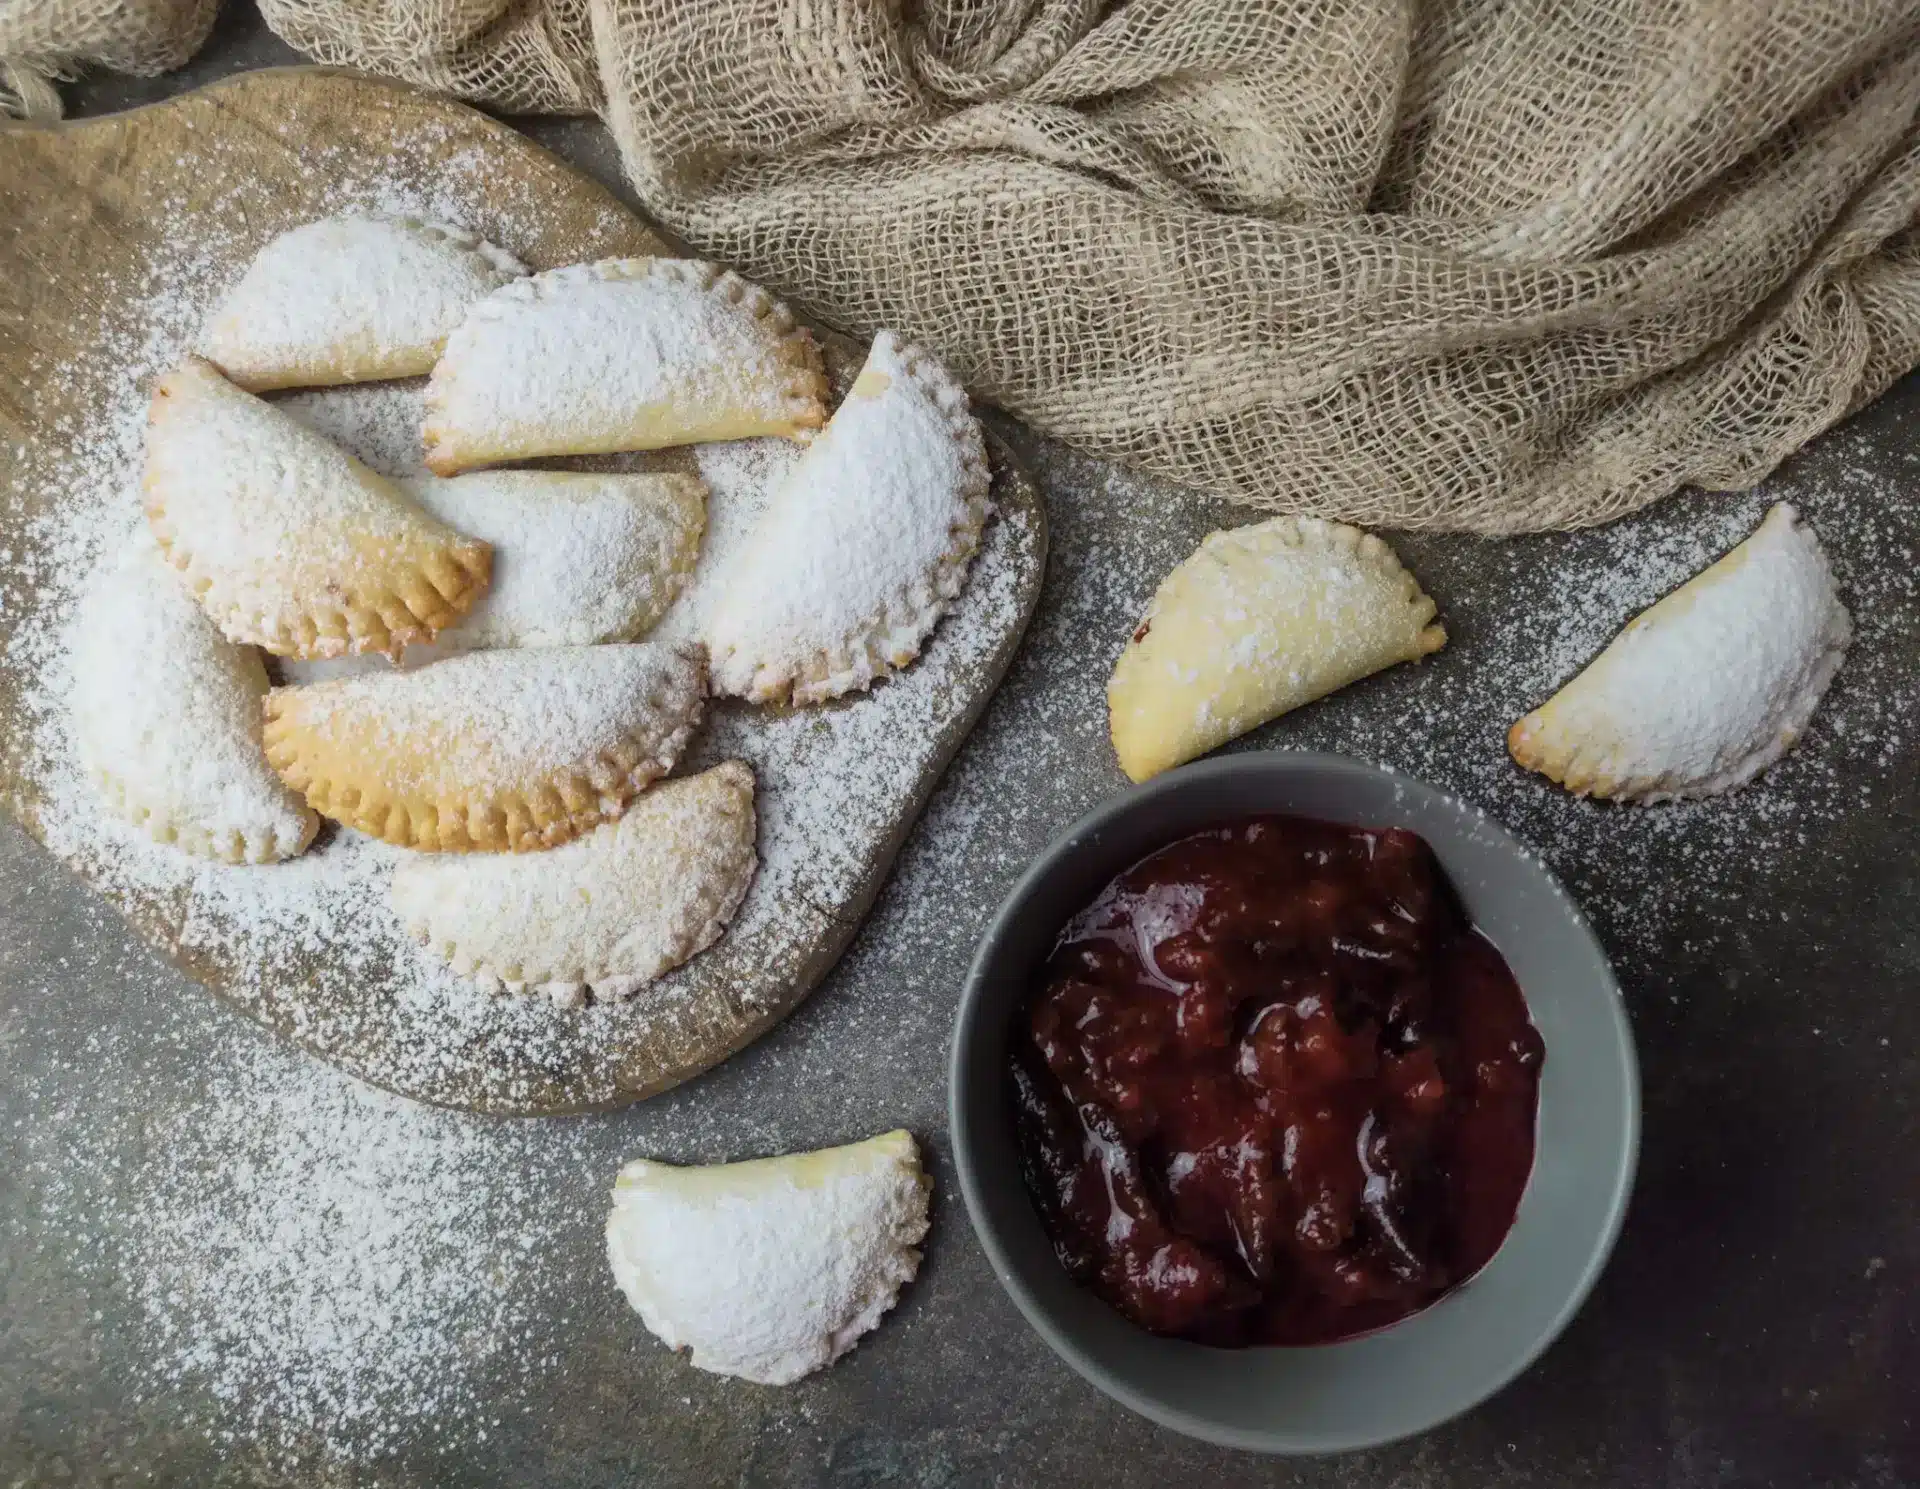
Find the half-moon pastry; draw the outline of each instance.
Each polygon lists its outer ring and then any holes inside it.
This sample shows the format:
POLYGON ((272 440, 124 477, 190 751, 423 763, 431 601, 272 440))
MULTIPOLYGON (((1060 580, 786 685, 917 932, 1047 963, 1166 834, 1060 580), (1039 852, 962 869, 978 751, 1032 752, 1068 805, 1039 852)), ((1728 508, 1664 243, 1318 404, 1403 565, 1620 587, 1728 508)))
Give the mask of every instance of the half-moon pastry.
POLYGON ((261 702, 270 684, 258 653, 225 640, 158 556, 143 548, 116 567, 86 599, 75 636, 73 714, 78 757, 112 809, 155 837, 197 855, 237 863, 268 863, 296 856, 311 842, 319 821, 276 777, 261 747, 261 702))
POLYGON ((532 983, 560 1003, 581 1002, 589 989, 600 999, 626 998, 714 943, 724 931, 751 883, 756 865, 753 772, 743 761, 727 761, 698 775, 659 783, 615 820, 544 854, 488 854, 410 858, 397 867, 392 886, 393 907, 408 932, 461 973, 516 986, 532 983))
POLYGON ((618 452, 762 435, 793 436, 822 424, 826 385, 818 348, 784 305, 738 276, 701 261, 632 257, 571 266, 508 284, 477 304, 450 338, 428 386, 424 434, 427 465, 443 476, 486 464, 542 456, 618 452))
POLYGON ((268 242, 215 311, 204 333, 201 351, 235 383, 253 392, 423 375, 431 370, 450 334, 477 300, 528 271, 514 256, 461 228, 406 216, 366 215, 329 218, 290 230, 268 242))
POLYGON ((929 354, 882 331, 845 401, 772 495, 755 528, 733 561, 714 576, 718 596, 707 629, 716 691, 763 701, 818 702, 863 687, 912 661, 948 605, 962 590, 990 508, 989 476, 981 434, 960 385, 929 354))
POLYGON ((640 644, 476 652, 412 670, 273 689, 265 698, 265 748, 274 769, 321 814, 393 843, 430 851, 531 850, 556 846, 618 816, 635 795, 672 768, 699 722, 705 673, 698 653, 640 644))
POLYGON ((928 1222, 929 1187, 911 1134, 897 1130, 859 1143, 806 1153, 722 1165, 682 1167, 641 1159, 625 1164, 615 1185, 606 1246, 615 1280, 648 1329, 672 1349, 686 1349, 695 1368, 769 1385, 787 1385, 834 1362, 876 1326, 917 1271, 928 1222))
POLYGON ((441 637, 444 642, 477 647, 585 645, 631 639, 648 631, 682 592, 695 565, 705 521, 705 487, 697 477, 674 474, 594 474, 547 471, 492 471, 451 478, 418 477, 400 483, 422 508, 458 530, 488 543, 493 550, 490 586, 470 614, 441 637))
POLYGON ((1422 657, 1443 647, 1447 633, 1434 619, 1436 607, 1383 540, 1352 527, 1312 518, 1281 517, 1212 534, 1162 582, 1114 668, 1108 689, 1111 735, 1123 771, 1137 782, 1194 758, 1290 710, 1393 664, 1422 657))
POLYGON ((1852 639, 1852 625, 1820 543, 1792 506, 1774 505, 1756 531, 1721 559, 1637 617, 1578 676, 1508 732, 1512 758, 1578 794, 1645 802, 1709 796, 1742 786, 1794 745, 1821 701, 1852 639))
POLYGON ((428 516, 389 481, 263 400, 234 386, 202 359, 191 358, 158 381, 150 411, 144 486, 145 513, 162 550, 227 638, 305 660, 374 650, 394 654, 407 645, 427 640, 470 608, 489 580, 490 549, 428 516))

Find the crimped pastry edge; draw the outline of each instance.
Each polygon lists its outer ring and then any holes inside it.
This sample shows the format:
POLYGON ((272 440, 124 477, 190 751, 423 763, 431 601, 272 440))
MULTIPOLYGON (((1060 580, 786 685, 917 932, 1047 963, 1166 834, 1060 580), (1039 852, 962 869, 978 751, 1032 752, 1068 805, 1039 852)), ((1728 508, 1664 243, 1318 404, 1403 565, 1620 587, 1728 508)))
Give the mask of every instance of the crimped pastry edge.
POLYGON ((1827 692, 1853 641, 1852 617, 1838 597, 1838 584, 1823 543, 1793 504, 1781 502, 1770 508, 1758 526, 1725 554, 1633 615, 1603 648, 1541 704, 1510 726, 1505 741, 1513 761, 1579 797, 1649 806, 1674 801, 1707 799, 1741 788, 1778 761, 1798 743, 1827 692), (1824 574, 1843 624, 1839 640, 1825 644, 1808 685, 1796 694, 1775 734, 1718 772, 1699 780, 1676 779, 1671 773, 1613 772, 1609 758, 1613 751, 1558 739, 1545 711, 1578 685, 1636 623, 1676 595, 1704 579, 1763 532, 1777 515, 1792 537, 1803 543, 1824 574))
POLYGON ((395 227, 480 260, 490 274, 524 279, 529 273, 528 267, 510 252, 468 228, 411 213, 368 211, 338 213, 288 228, 263 244, 212 312, 195 343, 195 349, 241 389, 257 394, 297 388, 349 386, 360 383, 428 374, 444 348, 445 338, 410 355, 393 354, 370 370, 357 368, 352 376, 315 378, 315 361, 246 361, 220 330, 230 315, 233 296, 255 264, 286 237, 325 223, 364 221, 395 227))
POLYGON ((1414 660, 1442 649, 1448 639, 1444 625, 1435 619, 1439 608, 1390 545, 1376 535, 1348 524, 1310 516, 1284 515, 1236 528, 1217 530, 1204 539, 1200 548, 1216 551, 1245 544, 1247 535, 1257 529, 1285 535, 1292 547, 1347 551, 1382 576, 1393 578, 1417 628, 1413 647, 1402 660, 1414 660))
POLYGON ((949 526, 950 545, 929 574, 887 598, 880 611, 853 634, 806 657, 756 665, 737 688, 718 682, 735 652, 714 659, 715 691, 728 691, 757 703, 809 705, 870 688, 877 681, 913 663, 953 601, 962 593, 992 510, 991 477, 983 437, 964 388, 926 348, 884 330, 875 339, 890 337, 905 372, 930 396, 964 451, 960 517, 949 526))
MULTIPOLYGON (((614 745, 581 759, 563 773, 546 777, 528 791, 503 791, 484 798, 463 797, 443 816, 442 803, 413 800, 383 789, 374 790, 318 777, 302 758, 286 711, 288 699, 322 683, 273 688, 263 699, 263 747, 276 773, 320 815, 396 845, 424 852, 535 851, 558 846, 619 817, 638 795, 672 769, 698 729, 705 712, 705 669, 697 648, 686 653, 696 664, 693 698, 687 713, 653 749, 630 731, 614 745)), ((659 697, 649 694, 647 705, 656 706, 659 697)))
MULTIPOLYGON (((397 488, 392 496, 427 525, 445 530, 438 566, 411 565, 386 588, 370 594, 345 584, 342 603, 326 609, 308 608, 283 599, 277 610, 250 610, 231 604, 216 608, 208 597, 217 580, 182 541, 148 467, 142 467, 143 511, 164 560, 185 577, 190 591, 229 641, 258 646, 276 656, 312 661, 375 651, 396 658, 405 646, 431 641, 440 631, 465 616, 491 580, 491 546, 466 537, 421 511, 397 488)), ((218 367, 205 359, 191 356, 157 380, 148 415, 149 431, 161 417, 162 401, 174 397, 172 383, 201 369, 226 382, 218 367)))
POLYGON ((1169 590, 1203 557, 1224 569, 1231 549, 1247 549, 1256 540, 1276 539, 1293 549, 1346 553, 1394 585, 1406 607, 1412 643, 1385 666, 1422 659, 1442 649, 1449 638, 1444 625, 1436 619, 1438 607, 1390 545, 1376 535, 1351 525, 1315 517, 1285 514, 1236 527, 1211 531, 1193 551, 1164 575, 1115 663, 1106 688, 1110 742, 1130 779, 1139 782, 1183 762, 1175 761, 1138 776, 1127 762, 1134 752, 1122 741, 1123 700, 1136 672, 1143 664, 1144 646, 1169 590))
POLYGON ((194 856, 232 864, 263 865, 285 861, 303 854, 318 832, 319 818, 309 807, 301 807, 303 828, 298 838, 290 841, 275 829, 255 834, 234 829, 218 835, 201 825, 175 815, 165 804, 146 800, 114 772, 95 766, 86 773, 113 813, 142 829, 156 842, 172 845, 194 856))
MULTIPOLYGON (((423 439, 425 463, 436 475, 451 476, 511 457, 476 454, 462 447, 462 433, 446 425, 448 387, 459 375, 456 364, 475 328, 505 318, 511 309, 532 303, 580 283, 629 281, 660 277, 721 297, 770 327, 787 380, 781 392, 788 437, 804 438, 825 424, 829 385, 820 351, 810 332, 798 322, 789 308, 766 290, 709 261, 657 256, 614 258, 566 266, 508 282, 475 303, 464 322, 451 333, 426 385, 423 439)), ((595 453, 590 451, 555 449, 537 451, 542 456, 595 453)))
POLYGON ((726 931, 758 875, 759 858, 753 841, 757 830, 757 783, 751 766, 743 760, 730 758, 699 774, 721 773, 738 806, 725 813, 748 818, 744 863, 727 877, 718 896, 690 908, 705 919, 683 937, 668 963, 654 972, 640 972, 604 966, 566 965, 495 967, 468 953, 451 937, 436 940, 430 918, 396 911, 409 937, 464 980, 488 993, 518 995, 536 992, 561 1007, 579 1008, 589 1003, 625 1001, 714 945, 726 931))

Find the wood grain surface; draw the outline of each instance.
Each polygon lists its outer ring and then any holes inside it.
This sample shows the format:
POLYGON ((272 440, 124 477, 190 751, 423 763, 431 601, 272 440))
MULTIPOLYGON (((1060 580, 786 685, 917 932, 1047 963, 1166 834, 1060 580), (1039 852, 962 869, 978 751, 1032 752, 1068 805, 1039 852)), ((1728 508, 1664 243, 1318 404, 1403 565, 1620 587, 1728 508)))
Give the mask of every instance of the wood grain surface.
MULTIPOLYGON (((233 274, 272 235, 363 200, 373 179, 454 208, 463 223, 503 242, 537 270, 599 257, 672 251, 607 190, 479 112, 403 88, 317 68, 251 72, 163 103, 95 120, 0 129, 0 804, 45 842, 46 781, 34 761, 24 676, 7 643, 47 600, 37 581, 45 559, 33 551, 80 432, 105 416, 114 391, 113 348, 126 344, 184 238, 204 237, 215 268, 233 274)), ((161 952, 246 1014, 354 1074, 421 1100, 478 1111, 543 1115, 613 1107, 668 1089, 743 1047, 805 999, 850 942, 927 797, 1009 664, 1037 601, 1046 558, 1046 518, 1037 490, 1000 447, 994 446, 996 519, 988 544, 1014 572, 987 625, 967 625, 968 653, 939 659, 954 624, 936 634, 926 664, 955 679, 925 711, 911 778, 897 782, 851 846, 862 867, 823 902, 773 919, 785 940, 732 936, 642 997, 563 1032, 526 1039, 527 1010, 504 998, 497 1028, 468 1014, 445 1048, 419 1058, 424 1033, 405 967, 358 968, 350 979, 328 960, 352 933, 342 926, 319 955, 242 964, 182 940, 183 896, 132 889, 100 874, 89 877, 161 952), (312 1018, 318 990, 353 985, 351 1016, 312 1018), (672 1017, 649 1016, 648 1002, 670 999, 672 1017)), ((747 710, 721 708, 716 735, 749 754, 756 723, 747 710)), ((842 380, 859 350, 826 336, 830 362, 842 380)), ((885 707, 887 688, 840 707, 885 707)))

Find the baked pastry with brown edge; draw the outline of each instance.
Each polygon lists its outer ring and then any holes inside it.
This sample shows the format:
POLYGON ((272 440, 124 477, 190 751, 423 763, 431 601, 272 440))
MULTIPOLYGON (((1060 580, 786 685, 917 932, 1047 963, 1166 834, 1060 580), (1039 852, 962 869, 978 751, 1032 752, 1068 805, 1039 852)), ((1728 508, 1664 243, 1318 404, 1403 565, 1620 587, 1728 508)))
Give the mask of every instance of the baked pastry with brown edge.
POLYGON ((1742 786, 1794 747, 1821 702, 1852 640, 1853 628, 1819 539, 1791 505, 1774 505, 1758 528, 1728 554, 1635 618, 1593 661, 1548 701, 1513 725, 1507 739, 1513 760, 1581 795, 1649 803, 1715 795, 1742 786))
POLYGON ((927 352, 883 330, 845 401, 774 492, 747 540, 713 578, 717 597, 706 629, 716 691, 760 701, 818 702, 860 689, 912 662, 952 600, 962 591, 990 511, 989 472, 980 430, 961 385, 927 352))
POLYGON ((735 759, 690 777, 658 783, 617 819, 544 854, 475 854, 409 858, 397 866, 392 884, 393 907, 408 932, 460 974, 518 991, 529 985, 564 1006, 627 998, 717 941, 737 910, 756 871, 754 781, 751 767, 735 759))
POLYGON ((253 392, 419 376, 430 372, 449 336, 476 300, 529 271, 512 255, 463 228, 406 215, 342 215, 305 224, 269 240, 212 314, 200 350, 236 384, 253 392))
POLYGON ((555 847, 618 817, 634 797, 674 766, 697 726, 703 709, 705 668, 699 652, 642 644, 475 652, 410 671, 367 674, 271 691, 265 700, 265 753, 282 778, 323 815, 395 844, 429 851, 532 850, 555 847))
POLYGON ((1437 652, 1447 641, 1433 602, 1385 542, 1352 526, 1312 518, 1285 516, 1210 534, 1161 584, 1114 667, 1108 689, 1111 735, 1122 769, 1136 783, 1198 756, 1276 717, 1383 668, 1437 652))
POLYGON ((430 517, 391 482, 278 409, 227 381, 209 362, 191 357, 158 381, 150 409, 144 485, 145 514, 161 549, 226 637, 283 656, 314 660, 376 650, 395 657, 406 645, 425 642, 468 611, 489 582, 491 549, 430 517))
POLYGON ((426 463, 441 476, 504 461, 546 456, 608 453, 768 435, 799 436, 822 425, 827 384, 818 348, 788 309, 767 292, 707 262, 666 258, 629 258, 569 266, 510 283, 478 303, 450 337, 428 385, 424 429, 426 463))

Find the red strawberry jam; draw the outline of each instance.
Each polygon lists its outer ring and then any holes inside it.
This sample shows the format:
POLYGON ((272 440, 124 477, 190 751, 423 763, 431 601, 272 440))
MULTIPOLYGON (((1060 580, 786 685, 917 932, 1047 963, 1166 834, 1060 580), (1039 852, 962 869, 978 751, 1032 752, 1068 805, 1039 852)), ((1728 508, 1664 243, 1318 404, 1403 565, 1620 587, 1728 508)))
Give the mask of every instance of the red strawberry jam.
POLYGON ((1197 834, 1153 854, 1110 883, 1065 929, 1015 1027, 1009 1067, 1023 1172, 1060 1259, 1075 1277, 1144 1329, 1218 1346, 1324 1343, 1381 1328, 1423 1308, 1484 1266, 1510 1230, 1531 1169, 1543 1045, 1505 960, 1469 923, 1427 844, 1414 834, 1268 816, 1197 834))

